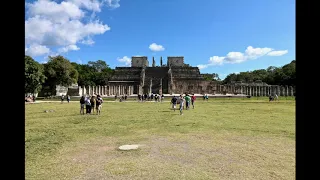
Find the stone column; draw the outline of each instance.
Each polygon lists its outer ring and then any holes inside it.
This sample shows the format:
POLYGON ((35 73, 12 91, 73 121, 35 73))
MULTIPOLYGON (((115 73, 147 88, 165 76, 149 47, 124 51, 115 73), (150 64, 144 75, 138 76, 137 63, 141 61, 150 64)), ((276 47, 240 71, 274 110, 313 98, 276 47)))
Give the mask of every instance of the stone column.
POLYGON ((285 86, 286 91, 284 92, 286 92, 286 96, 288 96, 289 92, 289 90, 288 86, 285 86))
POLYGON ((293 96, 294 95, 293 88, 294 87, 290 86, 290 96, 293 96))
POLYGON ((86 93, 86 91, 85 86, 82 86, 82 94, 80 94, 84 96, 86 93))
POLYGON ((91 95, 91 90, 92 92, 91 86, 88 86, 88 95, 91 95))
POLYGON ((159 93, 161 96, 162 92, 162 77, 160 80, 160 86, 159 93))
POLYGON ((149 94, 152 93, 152 79, 150 79, 149 92, 149 94))

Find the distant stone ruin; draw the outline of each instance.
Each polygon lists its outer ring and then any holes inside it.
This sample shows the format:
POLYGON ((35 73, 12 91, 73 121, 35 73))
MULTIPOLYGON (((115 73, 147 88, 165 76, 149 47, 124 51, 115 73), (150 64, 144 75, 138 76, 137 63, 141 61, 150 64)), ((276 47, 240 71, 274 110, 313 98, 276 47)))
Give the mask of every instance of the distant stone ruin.
POLYGON ((57 86, 55 95, 58 96, 64 95, 77 96, 99 94, 105 96, 114 96, 152 93, 161 94, 181 94, 185 93, 194 94, 210 94, 208 95, 223 94, 225 95, 230 94, 234 95, 239 94, 253 96, 267 96, 276 94, 279 96, 293 96, 295 91, 293 87, 269 85, 261 81, 249 82, 251 83, 234 82, 224 85, 220 85, 214 81, 209 81, 205 80, 198 67, 192 67, 189 65, 184 63, 184 57, 182 56, 167 57, 167 64, 156 65, 153 57, 152 67, 149 67, 149 62, 147 56, 133 56, 131 62, 131 67, 116 67, 114 74, 109 80, 107 86, 87 86, 79 87, 75 85, 69 87, 57 86))

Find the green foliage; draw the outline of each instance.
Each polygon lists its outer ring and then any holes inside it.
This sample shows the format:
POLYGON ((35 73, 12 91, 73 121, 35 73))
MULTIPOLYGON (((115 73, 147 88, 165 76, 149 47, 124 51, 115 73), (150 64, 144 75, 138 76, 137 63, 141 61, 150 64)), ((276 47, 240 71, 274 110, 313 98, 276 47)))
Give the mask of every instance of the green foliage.
POLYGON ((78 71, 71 65, 70 61, 66 59, 62 56, 57 56, 53 57, 49 56, 49 60, 47 64, 45 64, 45 74, 47 78, 46 85, 48 85, 51 87, 55 87, 55 85, 69 86, 73 84, 71 83, 76 83, 78 79, 78 71))
POLYGON ((284 85, 295 86, 296 78, 296 70, 295 68, 296 64, 294 59, 291 63, 287 64, 280 68, 273 66, 268 67, 267 69, 263 69, 245 72, 241 72, 238 74, 232 73, 227 76, 223 81, 224 84, 231 83, 229 82, 235 81, 250 82, 260 80, 268 84, 275 85, 284 85))
POLYGON ((208 74, 202 74, 205 80, 210 81, 220 81, 219 75, 216 73, 211 73, 213 74, 206 73, 208 74))
POLYGON ((41 89, 42 87, 42 83, 44 83, 46 77, 44 75, 44 69, 42 64, 40 64, 34 60, 34 59, 29 56, 25 56, 25 93, 38 93, 41 89))
POLYGON ((86 86, 90 85, 91 86, 102 85, 102 86, 107 84, 108 80, 112 75, 114 71, 107 65, 105 61, 101 60, 99 60, 95 62, 93 61, 89 61, 88 64, 78 64, 73 62, 72 64, 78 72, 79 73, 78 84, 80 86, 86 86))

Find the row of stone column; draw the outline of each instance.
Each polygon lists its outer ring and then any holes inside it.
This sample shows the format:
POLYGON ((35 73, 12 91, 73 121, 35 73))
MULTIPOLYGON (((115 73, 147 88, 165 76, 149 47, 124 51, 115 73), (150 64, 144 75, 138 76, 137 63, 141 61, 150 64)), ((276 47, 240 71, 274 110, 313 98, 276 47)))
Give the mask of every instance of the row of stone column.
POLYGON ((81 96, 84 95, 92 95, 96 94, 101 95, 108 95, 106 96, 114 95, 118 95, 116 96, 123 95, 132 95, 133 93, 133 86, 121 85, 110 85, 108 86, 87 86, 79 87, 79 93, 81 96))
POLYGON ((276 95, 281 96, 294 96, 294 87, 290 86, 243 86, 223 85, 218 85, 217 89, 218 93, 221 93, 226 92, 230 94, 234 94, 235 93, 240 94, 244 94, 252 96, 266 96, 278 94, 276 95))

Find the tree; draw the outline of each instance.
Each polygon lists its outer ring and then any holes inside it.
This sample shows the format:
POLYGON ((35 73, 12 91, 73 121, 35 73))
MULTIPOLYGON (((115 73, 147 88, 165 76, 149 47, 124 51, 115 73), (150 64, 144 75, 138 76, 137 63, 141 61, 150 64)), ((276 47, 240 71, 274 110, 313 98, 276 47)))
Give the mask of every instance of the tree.
POLYGON ((47 78, 46 85, 50 86, 52 90, 56 85, 69 86, 73 84, 71 83, 77 83, 78 77, 78 73, 76 69, 71 65, 70 61, 66 59, 62 56, 57 56, 53 57, 49 56, 49 61, 45 65, 45 74, 47 78))
POLYGON ((153 56, 152 68, 153 67, 155 67, 155 61, 153 56))
POLYGON ((219 75, 217 73, 207 74, 209 73, 205 74, 202 74, 205 80, 212 81, 220 81, 219 75))
POLYGON ((44 74, 44 69, 42 64, 40 64, 34 60, 34 59, 29 56, 25 55, 25 93, 37 93, 41 90, 42 86, 42 83, 44 83, 46 78, 44 74))
POLYGON ((92 67, 98 72, 100 72, 104 69, 110 68, 109 67, 106 63, 106 62, 102 60, 99 60, 95 62, 94 61, 90 61, 89 60, 88 65, 92 67))
POLYGON ((78 85, 81 86, 94 86, 96 85, 95 82, 96 69, 94 67, 90 66, 87 64, 78 64, 74 62, 71 63, 77 71, 79 75, 78 76, 78 85))
POLYGON ((75 67, 79 74, 78 83, 79 86, 89 86, 87 85, 93 86, 100 85, 102 86, 107 84, 108 82, 108 80, 112 75, 114 71, 107 65, 105 61, 101 60, 99 60, 95 62, 89 60, 88 64, 78 64, 74 62, 70 64, 72 64, 75 67))

